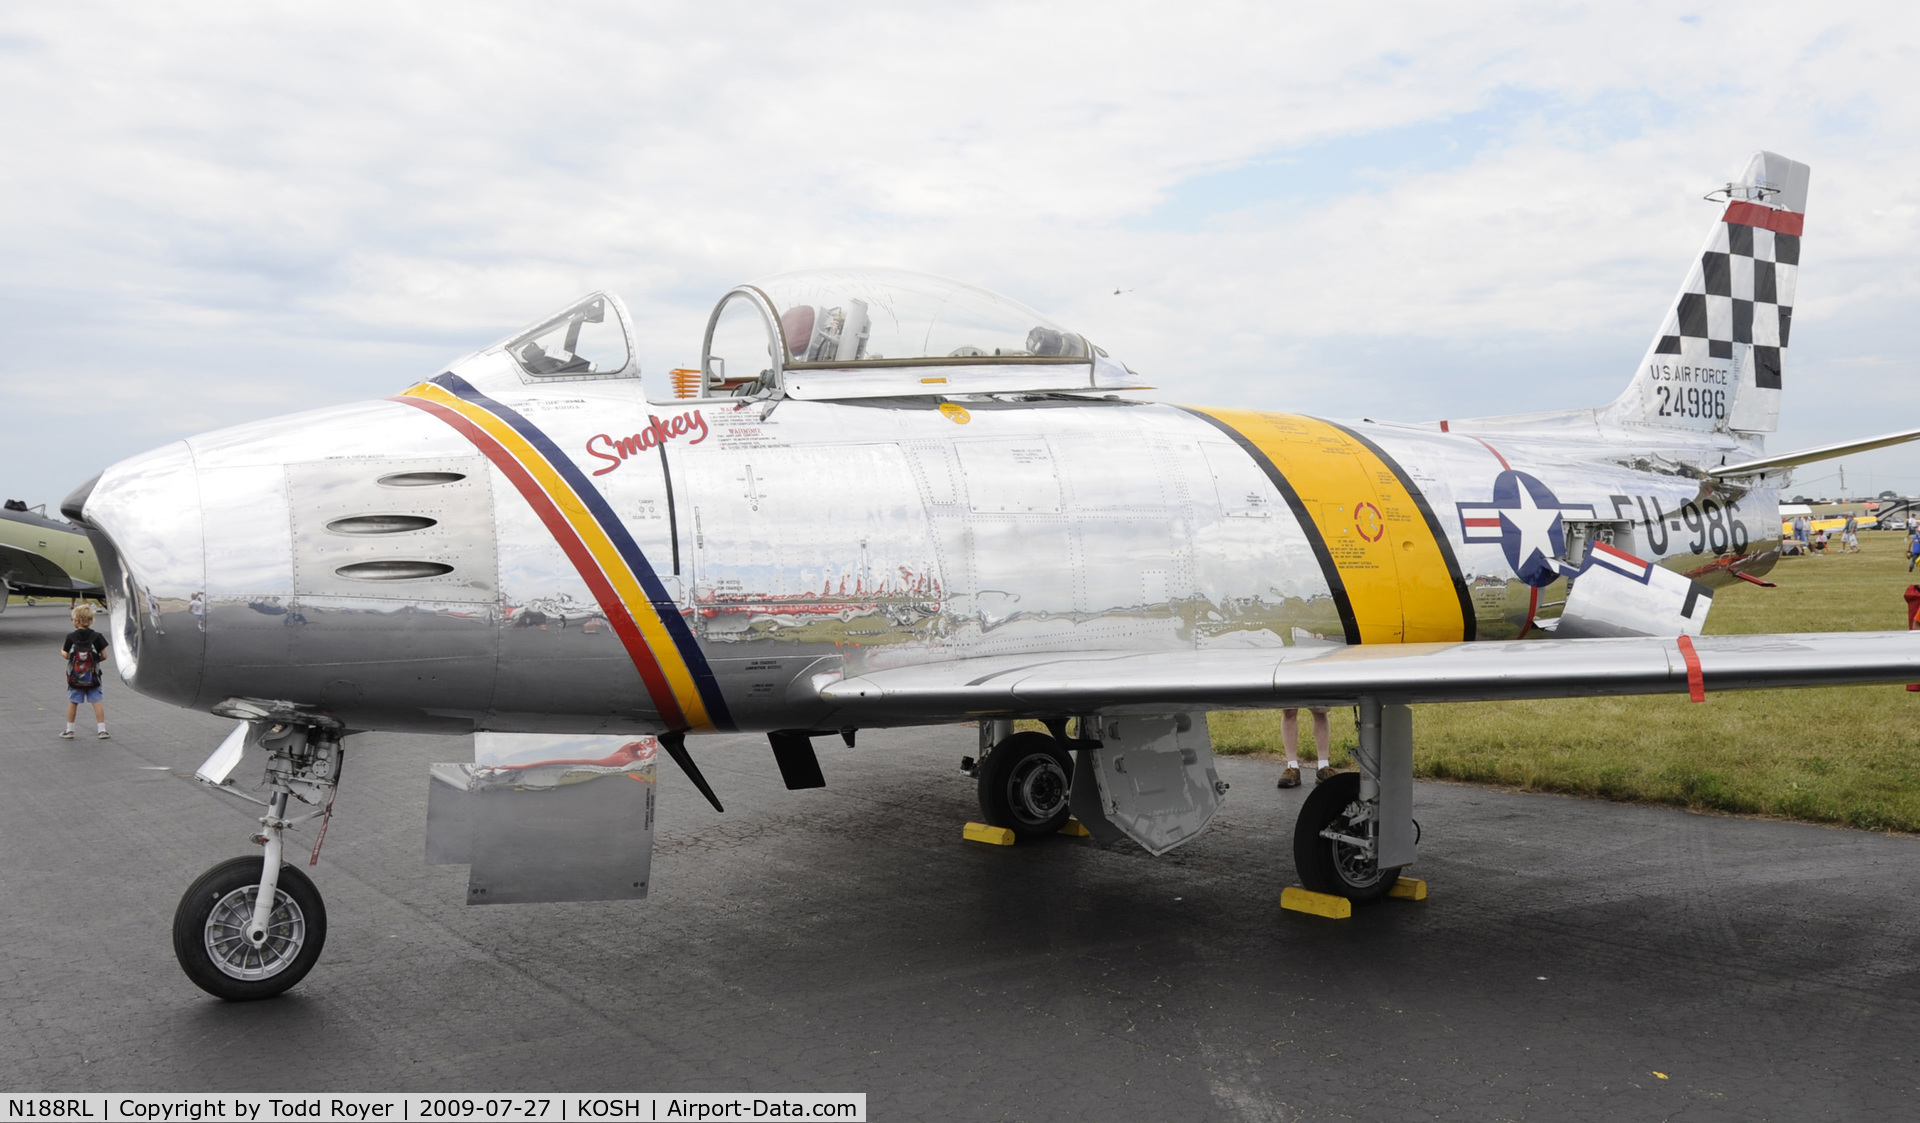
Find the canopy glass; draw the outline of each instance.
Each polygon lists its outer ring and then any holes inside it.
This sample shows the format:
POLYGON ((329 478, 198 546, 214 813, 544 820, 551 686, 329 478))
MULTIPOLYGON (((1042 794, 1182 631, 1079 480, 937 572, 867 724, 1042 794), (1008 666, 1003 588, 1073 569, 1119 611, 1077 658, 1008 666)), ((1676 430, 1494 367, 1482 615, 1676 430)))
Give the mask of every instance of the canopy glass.
POLYGON ((1083 336, 1064 330, 1034 310, 998 294, 955 280, 900 270, 863 268, 796 272, 767 277, 753 283, 777 312, 787 367, 912 364, 943 364, 1089 362, 1090 348, 1083 336))

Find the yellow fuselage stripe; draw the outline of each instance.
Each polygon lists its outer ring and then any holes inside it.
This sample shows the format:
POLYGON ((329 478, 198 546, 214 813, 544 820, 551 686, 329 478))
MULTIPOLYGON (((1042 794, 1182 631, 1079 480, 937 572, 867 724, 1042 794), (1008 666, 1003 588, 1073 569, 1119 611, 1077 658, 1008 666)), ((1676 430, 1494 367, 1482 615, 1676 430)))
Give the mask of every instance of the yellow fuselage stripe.
POLYGON ((695 731, 714 728, 687 664, 635 575, 586 507, 534 446, 502 419, 438 386, 422 383, 404 392, 456 411, 498 441, 535 480, 578 535, 619 596, 661 668, 688 723, 695 731))
POLYGON ((1447 547, 1438 541, 1408 484, 1374 450, 1337 426, 1311 417, 1238 410, 1204 409, 1204 413, 1231 427, 1267 456, 1297 494, 1301 506, 1323 540, 1351 606, 1362 643, 1457 641, 1467 636, 1467 626, 1447 547))

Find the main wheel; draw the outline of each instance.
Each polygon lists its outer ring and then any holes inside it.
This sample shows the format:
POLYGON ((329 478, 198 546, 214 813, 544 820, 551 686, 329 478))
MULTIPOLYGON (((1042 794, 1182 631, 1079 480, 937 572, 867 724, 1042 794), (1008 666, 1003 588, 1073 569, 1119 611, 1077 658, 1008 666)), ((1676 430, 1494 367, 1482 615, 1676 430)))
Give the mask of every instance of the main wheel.
POLYGON ((182 896, 173 921, 173 942, 177 959, 188 977, 203 990, 228 1001, 246 1001, 276 996, 301 981, 320 956, 326 933, 326 913, 319 893, 307 875, 292 865, 281 865, 266 941, 257 949, 246 940, 244 930, 251 919, 262 873, 262 857, 252 856, 232 859, 207 870, 182 896))
POLYGON ((1058 832, 1070 816, 1069 798, 1073 766, 1070 756, 1052 736, 1036 732, 1021 732, 1006 738, 988 754, 979 771, 979 800, 982 813, 988 824, 1010 828, 1018 838, 1034 838, 1058 832))
POLYGON ((1360 774, 1345 771, 1317 784, 1305 802, 1297 820, 1294 836, 1294 852, 1297 871, 1304 886, 1313 891, 1345 897, 1355 902, 1371 901, 1384 895, 1398 879, 1399 868, 1381 870, 1354 845, 1322 837, 1321 832, 1330 827, 1347 834, 1350 824, 1349 809, 1359 798, 1360 774))

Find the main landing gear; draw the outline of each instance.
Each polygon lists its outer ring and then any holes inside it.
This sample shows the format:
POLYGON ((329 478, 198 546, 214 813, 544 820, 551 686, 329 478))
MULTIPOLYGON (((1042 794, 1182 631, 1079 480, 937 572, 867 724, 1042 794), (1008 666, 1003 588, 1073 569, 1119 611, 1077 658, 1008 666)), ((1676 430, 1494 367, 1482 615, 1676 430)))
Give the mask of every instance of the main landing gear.
POLYGON ((1308 797, 1296 822, 1293 844, 1297 872, 1305 889, 1346 898, 1357 903, 1379 898, 1398 880, 1399 868, 1381 869, 1375 857, 1369 830, 1371 811, 1359 799, 1361 774, 1344 771, 1317 785, 1308 797))
POLYGON ((255 721, 237 728, 197 775, 223 792, 266 807, 255 842, 263 846, 263 857, 237 857, 208 869, 184 894, 174 916, 173 941, 176 957, 187 976, 206 992, 231 1002, 273 997, 298 983, 317 962, 325 942, 328 920, 318 889, 300 869, 282 862, 283 836, 287 828, 316 818, 329 819, 343 758, 338 728, 290 722, 255 721), (267 800, 259 800, 232 790, 226 783, 248 744, 258 744, 270 753, 266 772, 267 800), (290 819, 287 811, 294 799, 315 809, 290 819))
POLYGON ((1337 774, 1318 784, 1306 799, 1296 822, 1293 843, 1297 874, 1305 888, 1360 903, 1383 897, 1397 883, 1401 868, 1413 862, 1419 829, 1411 818, 1412 796, 1411 713, 1405 705, 1386 705, 1367 697, 1359 703, 1359 747, 1355 754, 1360 771, 1337 774))
POLYGON ((1011 829, 1017 838, 1028 839, 1058 833, 1069 819, 1073 763, 1065 748, 1051 735, 1031 731, 1012 734, 997 742, 976 768, 980 808, 987 824, 1011 829))

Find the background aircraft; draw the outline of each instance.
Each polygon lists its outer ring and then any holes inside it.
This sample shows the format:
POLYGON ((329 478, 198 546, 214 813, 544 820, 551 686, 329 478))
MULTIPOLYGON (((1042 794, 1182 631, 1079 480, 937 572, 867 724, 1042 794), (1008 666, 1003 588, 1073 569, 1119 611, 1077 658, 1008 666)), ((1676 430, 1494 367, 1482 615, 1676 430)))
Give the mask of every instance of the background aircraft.
POLYGON ((775 276, 727 292, 713 312, 688 399, 649 403, 641 392, 630 318, 617 297, 597 292, 390 399, 280 418, 193 438, 117 464, 70 496, 62 510, 86 525, 104 561, 118 667, 136 690, 243 721, 199 773, 224 791, 249 750, 266 757, 265 854, 215 866, 187 891, 175 920, 175 953, 196 984, 229 999, 276 994, 305 975, 324 943, 325 913, 311 880, 279 858, 285 828, 329 813, 345 737, 372 728, 475 734, 475 760, 433 771, 428 858, 470 865, 470 902, 642 897, 649 872, 655 740, 720 808, 689 754, 687 734, 762 730, 789 788, 824 784, 810 738, 890 725, 979 722, 981 809, 990 822, 1030 838, 1078 818, 1102 844, 1128 838, 1159 855, 1202 833, 1226 791, 1213 771, 1206 712, 1227 707, 1355 705, 1360 769, 1316 787, 1295 826, 1296 867, 1308 888, 1361 901, 1382 895, 1417 856, 1409 703, 1913 680, 1920 675, 1920 638, 1903 633, 1699 638, 1716 586, 1762 576, 1778 557, 1779 486, 1793 465, 1920 436, 1920 430, 1783 455, 1762 448, 1779 415, 1808 181, 1806 166, 1764 152, 1718 194, 1725 204, 1625 392, 1604 407, 1521 417, 1398 423, 1160 405, 1127 396, 1141 381, 1102 349, 1029 308, 961 283, 897 271, 838 270, 775 276))
POLYGON ((104 599, 99 565, 84 532, 72 524, 48 518, 17 500, 9 500, 0 511, 0 612, 12 595, 104 599))

